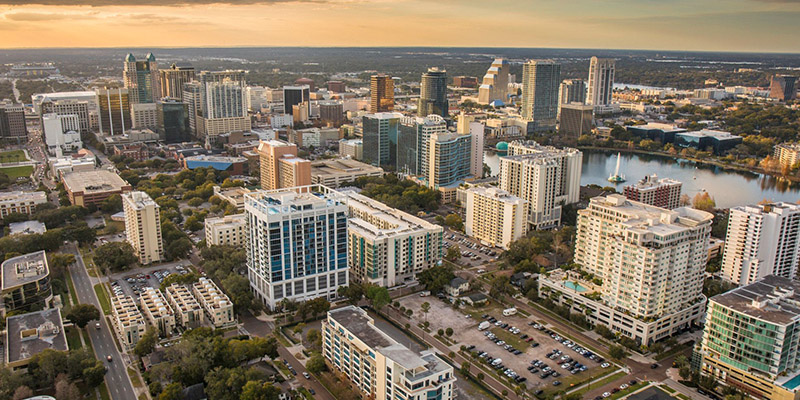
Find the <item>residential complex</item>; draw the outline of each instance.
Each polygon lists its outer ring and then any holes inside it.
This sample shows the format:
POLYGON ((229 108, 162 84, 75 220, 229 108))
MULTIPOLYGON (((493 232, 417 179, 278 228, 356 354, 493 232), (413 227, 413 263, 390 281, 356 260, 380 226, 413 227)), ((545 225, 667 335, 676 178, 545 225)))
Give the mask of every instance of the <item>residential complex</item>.
POLYGON ((432 351, 415 352, 403 345, 375 326, 373 319, 363 310, 354 306, 347 306, 328 312, 327 319, 322 323, 323 339, 323 355, 332 366, 347 377, 362 393, 364 398, 387 399, 410 399, 451 400, 455 397, 454 386, 456 378, 452 367, 432 351))
POLYGON ((424 176, 428 175, 429 149, 430 137, 436 134, 449 134, 446 121, 440 115, 430 115, 424 118, 420 117, 411 117, 407 116, 401 118, 398 132, 396 156, 396 167, 397 171, 403 174, 424 176))
POLYGON ((347 258, 350 269, 351 277, 354 281, 371 283, 379 286, 392 287, 412 281, 418 273, 437 264, 443 256, 443 228, 412 215, 387 206, 382 203, 351 191, 345 191, 350 218, 347 227, 347 258))
POLYGON ((322 159, 311 162, 311 183, 336 188, 344 184, 351 183, 357 179, 363 177, 383 177, 384 169, 351 159, 322 159))
POLYGON ((181 284, 173 283, 165 289, 165 298, 175 314, 175 323, 186 329, 190 328, 194 328, 201 325, 205 319, 203 309, 187 287, 181 284))
POLYGON ((533 122, 529 126, 529 130, 538 131, 555 130, 559 103, 559 87, 561 80, 561 65, 552 60, 531 60, 523 65, 522 114, 523 119, 533 122))
POLYGON ((144 265, 156 262, 162 261, 164 254, 161 231, 160 207, 146 192, 134 191, 122 195, 123 208, 125 215, 126 240, 131 244, 140 263, 144 265))
POLYGON ((800 143, 783 143, 775 146, 774 151, 773 157, 778 160, 781 166, 790 168, 794 166, 800 162, 800 143))
POLYGON ((205 226, 205 237, 207 246, 224 246, 240 247, 247 244, 246 220, 244 212, 241 214, 229 215, 221 217, 207 217, 204 222, 205 226))
POLYGON ((363 159, 363 139, 341 139, 339 142, 339 152, 340 156, 345 157, 349 157, 359 161, 363 159))
POLYGON ((515 141, 508 145, 508 156, 500 158, 499 188, 528 202, 528 223, 535 229, 544 229, 558 226, 561 221, 562 204, 576 203, 579 199, 580 181, 582 165, 582 153, 576 149, 567 148, 559 149, 549 146, 542 146, 532 141, 515 141))
POLYGON ((237 187, 223 188, 219 186, 214 186, 214 195, 227 202, 235 206, 238 211, 244 211, 244 196, 252 191, 244 187, 237 187))
POLYGON ((278 140, 260 141, 257 150, 260 161, 260 170, 261 188, 265 190, 279 189, 289 187, 309 185, 311 182, 311 166, 309 161, 297 157, 297 146, 294 144, 278 140))
MULTIPOLYGON (((233 131, 246 132, 251 130, 251 122, 247 112, 246 100, 245 79, 246 72, 241 70, 228 70, 215 72, 203 71, 198 76, 200 95, 200 108, 201 114, 196 117, 196 135, 209 141, 215 141, 219 135, 233 131)), ((186 99, 186 93, 184 93, 184 102, 186 99)))
POLYGON ((155 327, 161 337, 170 337, 175 330, 176 324, 175 313, 160 290, 152 287, 145 287, 139 296, 141 310, 149 324, 155 327))
POLYGON ((676 180, 665 178, 658 179, 656 174, 645 176, 645 177, 633 185, 626 185, 623 190, 624 194, 627 199, 666 209, 674 209, 679 207, 681 194, 682 183, 676 180))
POLYGON ((0 267, 0 292, 0 315, 4 315, 8 312, 34 306, 40 308, 48 307, 53 297, 49 267, 45 251, 39 251, 15 257, 3 261, 0 267))
POLYGON ((62 175, 62 181, 71 204, 82 206, 87 206, 91 204, 99 205, 109 197, 113 195, 121 195, 132 190, 132 186, 125 181, 118 175, 112 171, 101 169, 91 170, 67 172, 62 175))
POLYGON ((206 312, 206 316, 211 324, 216 328, 229 326, 235 324, 235 316, 233 308, 233 304, 225 293, 221 291, 213 281, 205 277, 202 277, 192 285, 192 292, 197 300, 206 312))
POLYGON ((13 371, 26 369, 33 357, 47 350, 52 350, 64 352, 69 350, 64 330, 60 309, 53 308, 45 310, 7 317, 4 339, 4 367, 13 371))
POLYGON ((700 352, 702 359, 701 373, 714 377, 726 385, 734 387, 756 398, 774 400, 792 400, 800 398, 800 372, 798 368, 798 337, 797 332, 800 328, 800 283, 792 279, 770 275, 758 281, 739 287, 710 299, 700 352))
POLYGON ((726 239, 724 244, 721 274, 723 278, 737 285, 746 285, 757 281, 769 275, 775 275, 790 279, 796 279, 800 260, 800 205, 780 202, 730 208, 729 214, 726 239))
POLYGON ((12 191, 10 192, 0 192, 0 218, 3 218, 12 213, 18 213, 31 215, 36 211, 36 207, 47 202, 47 196, 45 192, 37 191, 12 191))
POLYGON ((515 196, 506 191, 493 187, 476 186, 466 190, 466 209, 465 230, 466 234, 492 246, 496 246, 507 249, 510 243, 525 236, 528 231, 528 201, 515 196))
POLYGON ((446 71, 435 67, 427 69, 429 70, 421 76, 420 93, 417 112, 419 117, 425 117, 432 114, 436 114, 446 119, 449 115, 449 106, 447 98, 447 78, 446 71))
POLYGON ((146 324, 145 320, 132 297, 123 295, 117 295, 111 297, 111 304, 112 310, 111 319, 111 323, 116 332, 117 338, 124 350, 128 351, 133 349, 140 338, 146 333, 146 324))
MULTIPOLYGON (((455 187, 470 175, 472 162, 471 154, 472 148, 471 142, 472 138, 469 134, 465 135, 459 134, 447 133, 445 134, 432 134, 429 139, 427 161, 427 173, 424 177, 429 187, 437 189, 452 188, 451 192, 455 193, 455 187)), ((449 202, 443 198, 443 202, 449 202)))
POLYGON ((559 103, 563 105, 575 102, 583 105, 586 101, 586 92, 587 94, 586 82, 582 79, 564 79, 560 85, 559 103))
POLYGON ((611 104, 614 80, 615 76, 615 59, 592 57, 590 61, 590 67, 588 81, 588 92, 586 102, 588 105, 599 106, 606 106, 611 104))
POLYGON ((312 186, 254 192, 246 195, 245 210, 247 218, 249 243, 247 247, 249 280, 257 299, 274 311, 284 299, 300 301, 319 297, 334 298, 338 287, 348 285, 347 246, 347 218, 348 208, 343 197, 323 186, 312 186))

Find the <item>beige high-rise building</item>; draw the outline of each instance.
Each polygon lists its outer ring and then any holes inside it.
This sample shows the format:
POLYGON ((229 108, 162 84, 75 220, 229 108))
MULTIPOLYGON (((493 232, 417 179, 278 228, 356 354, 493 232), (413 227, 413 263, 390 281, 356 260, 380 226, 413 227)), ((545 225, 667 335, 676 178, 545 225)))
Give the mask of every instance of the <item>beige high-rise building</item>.
POLYGON ((494 187, 482 187, 478 186, 466 190, 466 210, 465 233, 485 243, 507 249, 510 243, 526 235, 528 228, 527 218, 528 214, 528 202, 505 191, 494 187))
POLYGON ((134 191, 122 195, 123 205, 125 216, 125 224, 127 239, 133 248, 141 264, 148 264, 161 261, 164 253, 162 241, 159 206, 146 192, 134 191))
POLYGON ((586 103, 595 106, 603 106, 611 104, 612 100, 613 85, 615 76, 615 59, 592 57, 590 62, 590 66, 588 84, 588 93, 586 103))
POLYGON ((160 69, 159 71, 160 85, 163 97, 168 97, 183 100, 183 84, 194 81, 196 75, 194 66, 174 63, 167 69, 160 69))
POLYGON ((310 185, 311 181, 311 168, 310 161, 302 159, 297 157, 297 145, 279 140, 260 141, 257 151, 260 159, 261 188, 265 190, 279 189, 289 187, 310 185))
POLYGON ((206 244, 209 246, 213 245, 218 246, 224 245, 236 247, 245 245, 247 241, 246 234, 246 221, 245 214, 237 214, 214 218, 205 218, 205 224, 206 244))
POLYGON ((478 104, 489 104, 496 101, 504 103, 507 101, 510 66, 508 60, 500 58, 494 60, 484 77, 479 90, 478 104))
POLYGON ((370 112, 373 113, 388 112, 394 110, 394 83, 392 77, 387 75, 380 74, 371 76, 370 85, 370 112))

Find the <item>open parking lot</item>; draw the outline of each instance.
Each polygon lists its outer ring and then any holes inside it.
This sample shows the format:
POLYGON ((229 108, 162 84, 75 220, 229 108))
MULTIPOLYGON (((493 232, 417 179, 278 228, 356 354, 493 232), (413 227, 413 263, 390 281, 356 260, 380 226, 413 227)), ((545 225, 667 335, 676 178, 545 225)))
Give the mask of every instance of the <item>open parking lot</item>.
POLYGON ((461 256, 459 263, 466 266, 480 265, 496 261, 501 249, 493 247, 481 245, 477 240, 468 237, 458 232, 448 230, 444 232, 444 244, 446 248, 454 246, 458 246, 461 256))
POLYGON ((456 342, 455 349, 465 346, 477 364, 483 364, 501 377, 516 378, 516 384, 524 383, 533 394, 541 390, 543 394, 559 391, 611 372, 616 368, 580 345, 560 336, 533 318, 518 314, 504 317, 501 305, 493 302, 483 308, 465 308, 455 313, 449 305, 433 297, 422 297, 412 295, 398 300, 402 306, 412 309, 414 319, 421 323, 427 320, 430 324, 430 330, 435 333, 440 329, 452 328, 454 332, 451 338, 456 342), (423 302, 428 302, 431 307, 427 315, 420 311, 423 302), (486 329, 479 329, 481 322, 486 322, 486 329))
POLYGON ((158 267, 138 272, 132 272, 123 275, 115 279, 111 280, 111 288, 113 296, 121 294, 132 296, 134 300, 138 300, 140 294, 145 287, 150 287, 159 288, 162 281, 168 276, 174 273, 183 274, 190 273, 189 269, 179 264, 166 267, 158 267))

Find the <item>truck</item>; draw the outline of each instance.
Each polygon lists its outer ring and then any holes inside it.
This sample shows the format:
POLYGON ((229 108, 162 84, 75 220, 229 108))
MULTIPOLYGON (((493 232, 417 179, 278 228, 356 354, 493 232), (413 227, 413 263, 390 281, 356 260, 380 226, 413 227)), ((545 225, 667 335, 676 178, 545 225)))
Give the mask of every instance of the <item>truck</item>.
POLYGON ((482 331, 490 327, 491 325, 491 323, 487 321, 484 321, 479 324, 478 329, 482 331))
POLYGON ((515 308, 509 308, 504 310, 503 311, 503 315, 506 316, 511 316, 516 314, 517 313, 517 309, 515 308))
POLYGON ((419 296, 422 297, 426 297, 430 295, 432 293, 429 291, 424 291, 420 292, 419 296))

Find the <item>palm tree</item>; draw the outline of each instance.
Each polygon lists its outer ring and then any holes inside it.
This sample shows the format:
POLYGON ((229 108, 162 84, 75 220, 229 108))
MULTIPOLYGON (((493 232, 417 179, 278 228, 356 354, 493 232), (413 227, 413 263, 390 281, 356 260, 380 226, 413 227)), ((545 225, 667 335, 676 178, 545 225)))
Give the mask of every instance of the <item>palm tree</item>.
POLYGON ((427 315, 430 310, 430 303, 426 302, 423 302, 420 307, 421 311, 425 316, 425 320, 427 323, 427 315))

